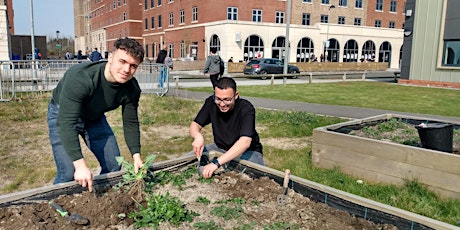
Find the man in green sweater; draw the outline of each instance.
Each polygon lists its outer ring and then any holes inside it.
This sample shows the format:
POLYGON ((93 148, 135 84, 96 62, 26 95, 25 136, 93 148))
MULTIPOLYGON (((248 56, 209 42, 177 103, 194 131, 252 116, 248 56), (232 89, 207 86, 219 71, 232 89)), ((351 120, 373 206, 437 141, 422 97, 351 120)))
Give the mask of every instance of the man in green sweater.
POLYGON ((54 90, 48 108, 48 117, 49 137, 57 169, 57 174, 53 184, 68 182, 73 180, 92 191, 93 181, 93 176, 83 157, 79 140, 80 135, 96 157, 101 165, 101 174, 117 171, 121 168, 114 158, 121 154, 114 134, 106 119, 104 113, 117 108, 121 105, 122 118, 125 140, 133 158, 136 173, 143 164, 140 154, 140 131, 138 117, 138 107, 141 90, 137 81, 133 76, 144 57, 143 47, 135 40, 128 38, 120 38, 114 42, 114 49, 108 56, 108 60, 103 62, 92 62, 75 65, 68 69, 54 90))

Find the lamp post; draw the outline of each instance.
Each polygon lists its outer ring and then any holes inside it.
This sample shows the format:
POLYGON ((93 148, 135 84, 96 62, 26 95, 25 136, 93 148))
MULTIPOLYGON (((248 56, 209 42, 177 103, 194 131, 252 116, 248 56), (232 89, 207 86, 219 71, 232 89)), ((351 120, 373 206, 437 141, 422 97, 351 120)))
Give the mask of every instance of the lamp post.
POLYGON ((327 27, 326 40, 324 44, 324 59, 325 63, 327 59, 326 55, 329 56, 329 44, 330 46, 329 39, 329 28, 330 14, 330 10, 336 7, 334 5, 330 5, 328 10, 327 27))
POLYGON ((56 48, 58 52, 58 56, 59 60, 61 58, 61 54, 60 49, 61 51, 61 46, 59 38, 60 31, 56 31, 56 42, 57 40, 56 48))
POLYGON ((290 23, 291 5, 291 0, 287 0, 287 7, 286 24, 286 28, 285 47, 285 56, 283 66, 283 74, 287 74, 288 69, 289 55, 290 57, 289 34, 290 23))

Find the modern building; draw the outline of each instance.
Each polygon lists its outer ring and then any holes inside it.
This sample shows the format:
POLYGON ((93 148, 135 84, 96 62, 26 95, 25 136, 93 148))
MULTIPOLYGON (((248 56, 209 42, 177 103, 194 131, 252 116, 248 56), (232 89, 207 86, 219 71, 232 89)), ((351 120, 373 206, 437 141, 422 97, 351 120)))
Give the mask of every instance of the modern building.
MULTIPOLYGON (((206 58, 211 47, 217 48, 224 60, 234 56, 234 61, 242 61, 256 57, 272 57, 286 60, 286 53, 289 53, 288 62, 308 62, 313 55, 319 59, 323 55, 327 60, 337 62, 381 61, 388 62, 389 68, 399 68, 403 37, 403 29, 405 17, 405 0, 260 0, 247 1, 237 0, 229 1, 195 0, 186 1, 176 0, 112 0, 74 0, 75 8, 89 4, 90 12, 78 14, 80 18, 85 16, 90 25, 87 30, 90 38, 86 47, 96 47, 105 52, 115 39, 126 36, 138 39, 145 46, 147 59, 154 59, 160 49, 167 49, 170 56, 177 60, 202 60, 206 58), (289 41, 289 52, 285 52, 287 34, 289 41)), ((75 33, 77 42, 85 34, 81 29, 75 33)))
POLYGON ((460 32, 459 28, 460 18, 458 12, 460 9, 460 1, 454 0, 420 1, 412 0, 408 0, 406 12, 406 26, 404 32, 404 44, 400 83, 405 83, 419 85, 450 87, 460 88, 460 32))

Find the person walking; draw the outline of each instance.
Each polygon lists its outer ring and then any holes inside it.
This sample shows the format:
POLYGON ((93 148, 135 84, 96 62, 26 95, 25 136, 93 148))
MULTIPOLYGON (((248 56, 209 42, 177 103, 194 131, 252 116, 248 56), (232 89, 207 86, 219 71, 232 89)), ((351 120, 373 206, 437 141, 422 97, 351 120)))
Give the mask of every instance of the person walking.
POLYGON ((190 135, 193 139, 192 147, 193 151, 186 154, 186 156, 190 156, 194 154, 199 159, 203 154, 209 157, 209 151, 214 150, 224 154, 219 157, 214 159, 207 165, 203 169, 203 178, 210 178, 214 172, 222 165, 236 158, 250 161, 257 164, 264 165, 262 147, 258 133, 255 128, 255 118, 256 112, 254 106, 248 101, 239 97, 235 80, 228 77, 221 77, 216 83, 214 90, 214 95, 208 97, 189 128, 190 135), (214 139, 214 143, 205 145, 205 140, 200 130, 208 124, 212 125, 214 139))
POLYGON ((210 76, 210 80, 212 84, 213 88, 215 88, 218 78, 222 75, 221 72, 221 64, 223 64, 223 62, 221 58, 217 53, 217 48, 214 47, 210 49, 210 54, 207 58, 204 69, 204 74, 209 74, 210 76))
POLYGON ((101 54, 98 50, 97 48, 98 47, 94 48, 93 53, 92 51, 89 57, 88 57, 91 62, 97 62, 101 60, 102 59, 102 55, 101 54))
POLYGON ((121 154, 114 134, 104 114, 121 106, 121 110, 125 140, 133 158, 133 162, 135 173, 144 165, 140 155, 141 146, 140 141, 140 132, 138 116, 138 109, 141 90, 137 81, 133 76, 144 57, 143 47, 136 40, 128 38, 120 38, 114 42, 114 49, 108 56, 108 61, 82 63, 73 66, 68 69, 53 91, 48 107, 47 117, 49 132, 49 138, 57 170, 54 184, 68 182, 73 180, 92 191, 93 176, 83 157, 79 137, 80 135, 88 147, 96 157, 101 167, 101 174, 117 171, 122 169, 115 158, 121 154))
MULTIPOLYGON (((161 67, 160 70, 159 83, 159 87, 162 89, 164 86, 164 82, 166 81, 167 75, 167 71, 169 71, 165 68, 161 67)), ((165 64, 166 59, 167 61, 168 52, 164 49, 162 49, 158 54, 158 56, 156 60, 156 63, 163 64, 165 64)))

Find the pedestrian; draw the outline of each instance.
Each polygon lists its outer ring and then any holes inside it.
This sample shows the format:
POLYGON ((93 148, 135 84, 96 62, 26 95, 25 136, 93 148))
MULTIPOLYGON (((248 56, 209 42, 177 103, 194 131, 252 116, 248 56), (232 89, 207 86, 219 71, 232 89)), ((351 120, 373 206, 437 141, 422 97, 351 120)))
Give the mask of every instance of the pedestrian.
MULTIPOLYGON (((168 69, 167 65, 165 69, 165 67, 160 67, 159 83, 159 87, 162 89, 164 86, 164 82, 166 81, 167 75, 167 67, 168 69)), ((165 60, 167 59, 168 53, 165 49, 162 49, 158 54, 158 56, 156 62, 157 63, 161 64, 165 64, 165 60)))
POLYGON ((93 52, 91 52, 91 53, 88 58, 90 58, 88 59, 92 62, 96 62, 102 59, 102 55, 101 54, 98 50, 97 48, 98 47, 94 48, 93 52))
POLYGON ((237 158, 250 161, 264 166, 262 147, 259 136, 255 128, 255 116, 256 114, 254 106, 248 101, 239 97, 235 80, 228 77, 222 77, 216 83, 214 90, 214 94, 205 100, 204 104, 191 124, 189 130, 190 135, 193 139, 192 147, 193 151, 186 154, 187 156, 194 155, 199 158, 204 154, 209 157, 209 151, 214 150, 224 154, 219 157, 214 158, 210 164, 206 165, 203 169, 203 177, 210 178, 215 170, 225 163, 237 158), (208 124, 212 125, 214 139, 214 143, 205 145, 205 140, 200 130, 208 124))
POLYGON ((121 154, 114 134, 105 117, 104 113, 117 108, 121 105, 121 110, 125 140, 133 158, 134 171, 138 173, 143 164, 140 154, 141 147, 140 142, 140 132, 138 116, 138 109, 141 90, 137 81, 133 76, 144 57, 144 51, 142 47, 136 40, 128 38, 120 38, 114 42, 114 49, 108 56, 108 60, 99 62, 89 62, 75 65, 69 68, 54 90, 49 104, 47 117, 49 130, 49 137, 57 170, 54 184, 62 183, 74 180, 82 186, 92 191, 93 176, 84 159, 82 153, 79 138, 81 136, 89 148, 99 161, 101 168, 100 174, 117 171, 121 169, 115 158, 121 154))
POLYGON ((210 54, 207 58, 204 69, 204 74, 209 74, 210 76, 210 80, 212 84, 213 88, 215 88, 218 78, 222 75, 221 72, 221 64, 223 64, 223 62, 219 55, 217 53, 217 48, 214 47, 210 49, 210 54))

